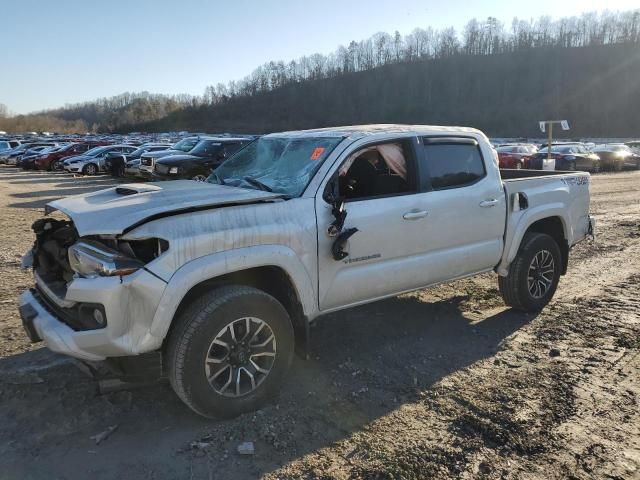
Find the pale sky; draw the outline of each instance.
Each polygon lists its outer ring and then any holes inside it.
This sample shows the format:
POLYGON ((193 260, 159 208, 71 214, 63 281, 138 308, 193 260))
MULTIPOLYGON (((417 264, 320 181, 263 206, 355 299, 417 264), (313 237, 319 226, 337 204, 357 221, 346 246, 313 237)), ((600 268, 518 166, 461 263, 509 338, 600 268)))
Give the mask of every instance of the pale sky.
POLYGON ((639 7, 638 0, 610 0, 605 3, 593 0, 537 0, 533 2, 519 2, 511 0, 466 1, 402 0, 324 0, 317 2, 286 0, 215 2, 211 0, 112 0, 108 1, 66 0, 6 0, 0 8, 0 43, 2 54, 0 66, 0 100, 14 112, 21 113, 114 95, 127 91, 137 92, 202 94, 205 86, 242 78, 259 65, 270 60, 289 60, 318 52, 328 53, 353 40, 362 40, 379 31, 409 33, 415 28, 454 26, 459 31, 470 18, 496 17, 509 26, 513 17, 528 19, 548 14, 554 18, 577 15, 589 11, 634 9, 639 7))

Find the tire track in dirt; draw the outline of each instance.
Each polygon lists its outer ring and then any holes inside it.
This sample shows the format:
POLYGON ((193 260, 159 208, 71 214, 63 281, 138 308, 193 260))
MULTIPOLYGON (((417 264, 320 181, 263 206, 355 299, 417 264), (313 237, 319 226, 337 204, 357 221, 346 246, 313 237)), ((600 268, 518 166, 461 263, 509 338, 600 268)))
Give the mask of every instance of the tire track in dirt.
MULTIPOLYGON (((33 241, 28 227, 42 212, 24 206, 24 193, 55 190, 58 177, 32 180, 17 173, 0 181, 1 248, 0 267, 3 288, 0 297, 0 461, 5 476, 19 478, 222 478, 234 480, 248 478, 487 478, 586 478, 638 478, 640 433, 638 373, 640 369, 638 314, 640 255, 640 172, 593 176, 592 209, 599 221, 596 245, 584 241, 573 250, 568 275, 562 278, 554 301, 538 316, 517 314, 505 308, 497 292, 495 275, 483 275, 328 316, 314 328, 313 359, 297 362, 278 403, 230 421, 205 421, 190 414, 166 386, 96 397, 94 385, 61 357, 27 343, 14 305, 17 292, 31 284, 31 276, 16 269, 18 258, 33 241), (121 426, 99 449, 89 437, 118 422, 121 426), (249 458, 234 455, 237 444, 246 440, 256 441, 256 454, 249 458)), ((71 179, 68 186, 75 188, 78 181, 71 179)))

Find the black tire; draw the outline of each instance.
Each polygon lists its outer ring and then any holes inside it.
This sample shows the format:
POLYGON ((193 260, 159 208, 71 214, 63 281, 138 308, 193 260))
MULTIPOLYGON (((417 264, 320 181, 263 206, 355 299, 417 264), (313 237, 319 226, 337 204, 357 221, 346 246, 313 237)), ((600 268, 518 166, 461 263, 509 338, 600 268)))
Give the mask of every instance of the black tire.
POLYGON ((575 161, 570 161, 568 164, 567 170, 571 171, 575 171, 576 169, 576 165, 575 161))
POLYGON ((601 170, 601 166, 599 161, 595 161, 593 164, 592 169, 592 173, 599 173, 601 170))
MULTIPOLYGON (((165 351, 165 363, 171 385, 178 396, 195 412, 208 418, 221 417, 229 418, 259 408, 278 392, 291 363, 294 350, 294 335, 292 325, 286 310, 275 298, 260 290, 251 287, 231 285, 218 288, 204 294, 195 301, 176 319, 168 340, 165 351), (218 392, 207 378, 205 363, 214 340, 229 324, 247 317, 255 317, 268 325, 275 339, 275 357, 268 373, 256 387, 241 396, 226 396, 218 392)), ((233 377, 233 369, 228 378, 233 377)))
POLYGON ((621 172, 623 169, 623 162, 619 161, 614 161, 613 167, 613 171, 617 172, 621 172))
POLYGON ((498 280, 500 292, 506 304, 518 310, 529 312, 538 312, 547 305, 553 296, 559 281, 562 264, 562 256, 559 246, 551 236, 542 233, 530 232, 523 237, 519 250, 509 269, 509 274, 505 277, 500 276, 498 280), (554 272, 549 276, 551 281, 544 294, 537 298, 530 290, 529 278, 529 272, 537 255, 543 252, 549 252, 553 260, 554 272))
POLYGON ((90 176, 95 175, 98 173, 98 169, 96 165, 92 163, 89 163, 83 167, 82 173, 85 175, 89 175, 90 176))
POLYGON ((523 164, 521 160, 516 163, 516 169, 518 169, 518 170, 523 168, 523 164))

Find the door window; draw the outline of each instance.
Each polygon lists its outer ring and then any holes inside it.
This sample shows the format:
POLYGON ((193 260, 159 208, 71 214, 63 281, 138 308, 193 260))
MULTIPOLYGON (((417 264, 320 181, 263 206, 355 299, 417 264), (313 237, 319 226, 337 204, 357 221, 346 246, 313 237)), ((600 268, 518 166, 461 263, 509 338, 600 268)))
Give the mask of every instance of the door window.
POLYGON ((424 162, 430 178, 432 189, 437 190, 461 187, 475 183, 486 175, 484 164, 479 148, 474 140, 458 142, 444 140, 431 143, 430 139, 425 139, 424 148, 424 162))
POLYGON ((370 146, 359 150, 348 157, 338 171, 338 180, 339 196, 347 200, 358 200, 395 195, 415 193, 414 171, 415 173, 413 158, 407 145, 402 142, 393 142, 370 146))

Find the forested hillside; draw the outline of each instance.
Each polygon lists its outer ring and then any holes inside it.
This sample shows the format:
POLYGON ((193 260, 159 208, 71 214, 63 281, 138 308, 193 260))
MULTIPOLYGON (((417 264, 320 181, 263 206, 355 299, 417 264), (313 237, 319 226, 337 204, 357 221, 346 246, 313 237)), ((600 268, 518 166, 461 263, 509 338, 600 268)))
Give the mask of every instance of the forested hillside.
MULTIPOLYGON (((439 31, 418 28, 408 35, 379 33, 368 39, 342 46, 328 56, 316 54, 287 62, 267 62, 242 80, 207 87, 203 95, 174 97, 128 94, 47 112, 46 116, 64 121, 67 128, 82 120, 89 129, 113 131, 145 130, 240 131, 253 133, 344 124, 384 122, 470 125, 483 129, 492 135, 524 136, 537 134, 537 121, 545 119, 569 119, 575 136, 640 136, 640 10, 617 13, 588 14, 553 21, 548 17, 527 21, 514 19, 509 28, 494 18, 469 21, 461 34, 450 28, 439 31)), ((10 118, 4 122, 21 120, 24 127, 42 114, 10 118)))
POLYGON ((616 45, 573 48, 548 48, 486 56, 463 55, 412 63, 401 63, 379 67, 371 71, 348 73, 333 78, 307 81, 284 86, 269 92, 235 98, 214 105, 178 110, 161 120, 136 127, 145 130, 186 129, 190 130, 262 132, 347 124, 374 123, 405 123, 466 125, 483 129, 492 135, 515 136, 539 135, 537 121, 545 119, 570 119, 573 135, 592 136, 640 136, 640 57, 637 46, 616 45))

